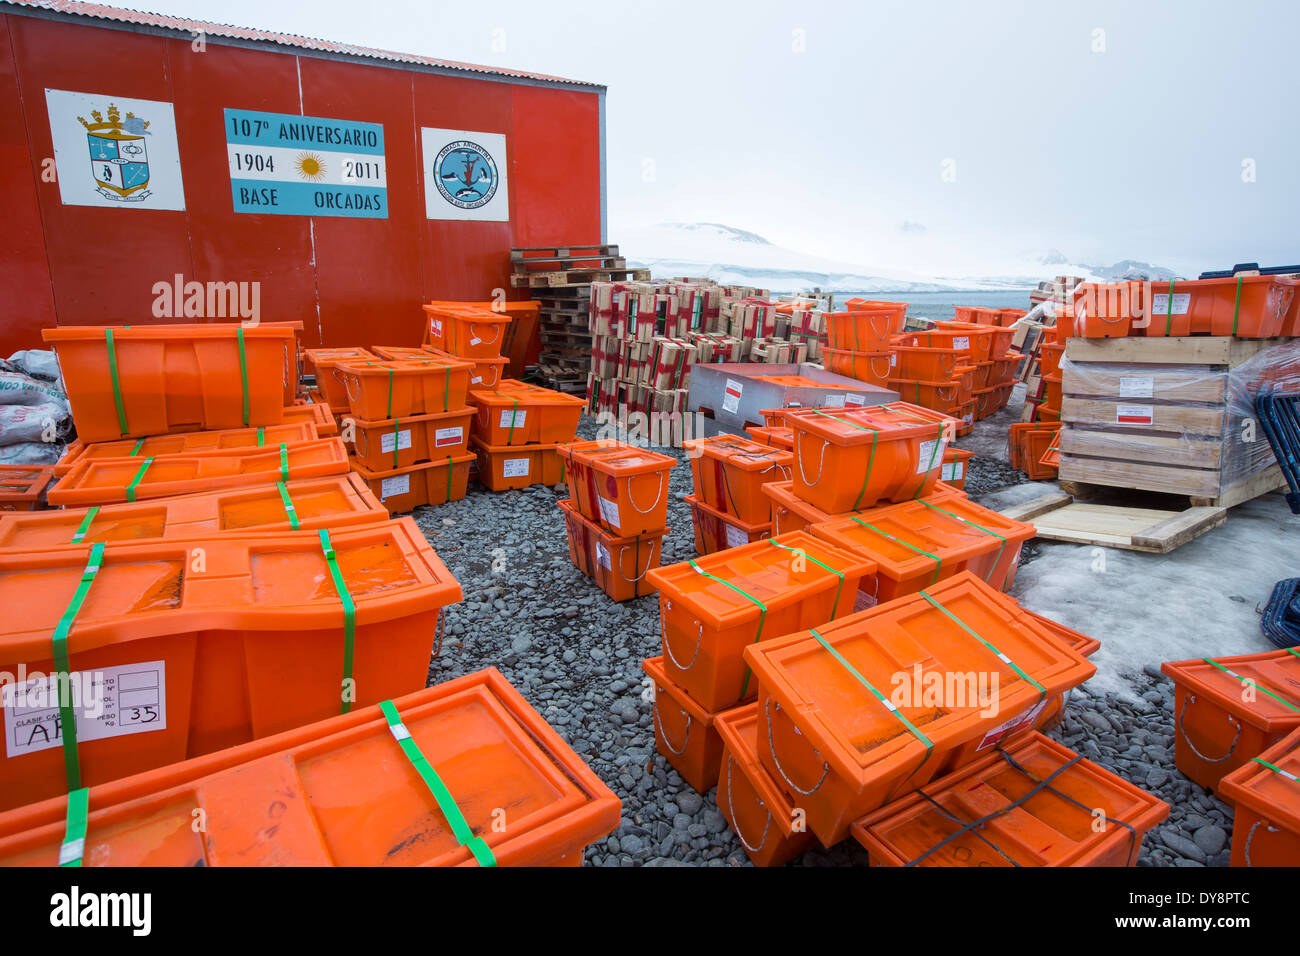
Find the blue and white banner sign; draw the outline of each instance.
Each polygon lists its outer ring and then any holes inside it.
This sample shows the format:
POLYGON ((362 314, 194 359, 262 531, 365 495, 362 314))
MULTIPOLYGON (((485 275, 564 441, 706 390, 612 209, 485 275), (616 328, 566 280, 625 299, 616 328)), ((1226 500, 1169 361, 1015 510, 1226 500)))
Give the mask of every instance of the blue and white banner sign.
POLYGON ((241 213, 378 218, 388 217, 383 127, 378 124, 284 114, 225 109, 225 125, 234 212, 241 213))

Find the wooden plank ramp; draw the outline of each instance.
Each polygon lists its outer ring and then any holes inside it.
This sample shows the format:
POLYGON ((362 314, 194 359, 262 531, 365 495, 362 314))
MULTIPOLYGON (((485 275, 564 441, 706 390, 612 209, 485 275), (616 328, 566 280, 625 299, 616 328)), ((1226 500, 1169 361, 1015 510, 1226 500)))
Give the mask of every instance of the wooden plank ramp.
POLYGON ((1035 524, 1037 537, 1086 545, 1097 545, 1151 553, 1167 553, 1223 524, 1227 518, 1227 508, 1198 506, 1177 510, 1077 501, 1069 494, 1055 491, 1002 511, 1003 516, 1035 524))

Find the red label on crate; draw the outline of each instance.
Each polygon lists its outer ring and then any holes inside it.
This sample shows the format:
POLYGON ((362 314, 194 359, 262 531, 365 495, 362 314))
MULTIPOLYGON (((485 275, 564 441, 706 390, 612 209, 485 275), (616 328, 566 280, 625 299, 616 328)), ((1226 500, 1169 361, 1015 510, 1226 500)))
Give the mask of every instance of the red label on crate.
POLYGON ((1154 418, 1154 407, 1149 405, 1131 405, 1121 404, 1116 406, 1116 422, 1122 424, 1129 424, 1152 425, 1154 418))
POLYGON ((992 729, 985 736, 977 748, 977 752, 997 744, 1019 731, 1031 726, 1047 705, 1047 700, 1042 700, 1029 709, 992 729))

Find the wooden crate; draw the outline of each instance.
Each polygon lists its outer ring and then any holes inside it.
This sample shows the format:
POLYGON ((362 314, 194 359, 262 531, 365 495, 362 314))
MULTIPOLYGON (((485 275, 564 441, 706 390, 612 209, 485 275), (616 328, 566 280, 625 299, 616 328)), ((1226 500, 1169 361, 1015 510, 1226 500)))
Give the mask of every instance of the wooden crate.
POLYGON ((1189 497, 1194 505, 1226 507, 1279 488, 1285 482, 1261 431, 1255 425, 1248 395, 1267 362, 1269 377, 1289 368, 1300 378, 1300 339, 1253 340, 1224 337, 1069 339, 1063 364, 1060 480, 1079 489, 1094 485, 1154 491, 1189 497))

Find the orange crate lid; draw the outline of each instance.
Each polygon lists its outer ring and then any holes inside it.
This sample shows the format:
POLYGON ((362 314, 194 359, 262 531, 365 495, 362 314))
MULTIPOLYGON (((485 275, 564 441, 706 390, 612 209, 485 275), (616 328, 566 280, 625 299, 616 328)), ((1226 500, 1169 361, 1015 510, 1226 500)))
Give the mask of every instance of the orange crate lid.
POLYGON ((144 458, 171 455, 184 455, 215 451, 220 453, 230 449, 267 447, 274 448, 282 444, 314 440, 319 437, 314 421, 300 421, 267 426, 213 430, 201 430, 150 436, 143 438, 87 443, 76 440, 68 444, 64 455, 55 466, 55 473, 64 474, 79 461, 112 458, 144 458))
POLYGON ((770 610, 791 605, 840 579, 869 575, 875 571, 875 562, 799 530, 649 571, 650 579, 662 593, 669 594, 712 627, 728 627, 760 615, 757 600, 770 610), (808 556, 797 572, 793 556, 796 551, 808 556), (736 588, 752 596, 753 601, 736 588))
POLYGON ((1219 796, 1235 805, 1247 808, 1272 823, 1279 824, 1296 834, 1300 834, 1300 729, 1220 779, 1219 796))
POLYGON ((720 511, 705 502, 695 495, 687 495, 682 499, 693 509, 697 509, 703 514, 721 521, 746 533, 747 536, 770 529, 771 521, 748 524, 735 515, 720 511))
POLYGON ((468 400, 470 404, 506 407, 537 405, 553 405, 586 406, 586 399, 511 379, 502 379, 495 390, 478 388, 471 388, 468 392, 468 400))
POLYGON ((871 853, 874 862, 895 866, 970 867, 992 866, 1088 866, 1092 861, 1113 862, 1117 855, 1133 864, 1144 833, 1169 815, 1169 804, 1035 731, 1003 750, 999 749, 854 822, 853 836, 871 853), (1094 826, 1096 810, 1101 810, 1111 823, 1100 830, 1094 826), (1037 789, 1041 781, 1050 781, 1047 788, 1037 789), (978 828, 969 825, 983 819, 978 828))
POLYGON ((872 779, 935 759, 926 745, 900 718, 901 714, 937 749, 946 751, 986 734, 998 725, 1091 677, 1097 668, 1044 631, 1026 615, 1013 613, 999 593, 969 572, 963 572, 923 591, 836 620, 817 629, 823 640, 853 667, 853 672, 806 630, 747 646, 744 655, 763 689, 794 715, 799 728, 838 774, 864 788, 872 779), (923 674, 983 673, 999 675, 999 705, 995 714, 986 714, 987 704, 978 699, 963 707, 888 707, 854 676, 859 674, 883 695, 892 692, 894 675, 919 668, 923 674))
POLYGON ((54 466, 26 465, 0 465, 0 501, 26 501, 34 499, 44 490, 54 475, 54 466))
MULTIPOLYGON (((437 801, 409 760, 379 706, 368 706, 346 715, 91 788, 84 865, 239 866, 268 865, 357 866, 399 865, 474 866, 475 857, 456 837, 437 801), (197 834, 191 825, 195 808, 205 811, 207 829, 197 834)), ((571 856, 619 826, 620 801, 494 667, 393 700, 399 721, 442 781, 471 830, 482 838, 499 866, 549 865, 571 856), (507 828, 495 826, 502 808, 508 808, 507 828)), ((0 814, 0 865, 55 865, 64 834, 67 799, 59 797, 0 814)))
POLYGON ((311 365, 318 369, 331 367, 338 362, 359 359, 373 359, 378 357, 368 349, 359 347, 343 347, 308 349, 303 350, 303 355, 311 365))
POLYGON ((1275 651, 1210 659, 1206 658, 1162 663, 1161 671, 1193 695, 1210 698, 1222 708, 1269 734, 1300 726, 1300 649, 1283 649, 1275 651), (1256 686, 1255 700, 1249 703, 1243 699, 1242 691, 1248 681, 1256 686))
MULTIPOLYGON (((618 448, 594 449, 573 452, 574 457, 593 470, 616 478, 620 478, 667 471, 676 466, 677 459, 663 454, 631 446, 622 446, 618 448)), ((531 446, 519 446, 526 448, 531 446)))
POLYGON ((947 415, 905 402, 894 403, 828 412, 819 408, 786 409, 786 425, 799 430, 806 431, 836 445, 859 445, 869 443, 878 436, 887 439, 930 438, 951 422, 955 428, 956 422, 947 415))
POLYGON ((708 438, 683 440, 682 448, 690 453, 698 449, 703 456, 719 460, 742 471, 765 471, 776 466, 787 467, 794 461, 791 451, 776 448, 732 434, 725 434, 708 438))
POLYGON ((376 345, 371 347, 376 357, 383 360, 391 361, 409 359, 421 359, 430 357, 429 351, 419 347, 386 346, 376 345))
POLYGON ((878 562, 881 573, 894 580, 907 579, 933 568, 936 578, 943 566, 975 557, 997 549, 1005 541, 1027 540, 1035 534, 1034 526, 1007 518, 963 497, 949 496, 936 502, 917 500, 882 507, 816 524, 811 529, 815 535, 871 556, 878 562))

